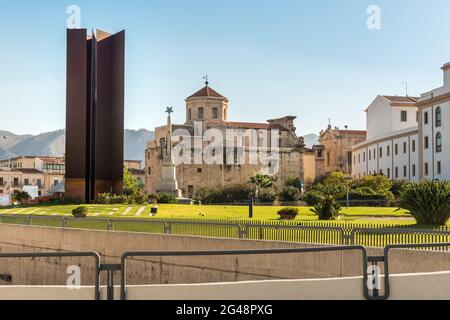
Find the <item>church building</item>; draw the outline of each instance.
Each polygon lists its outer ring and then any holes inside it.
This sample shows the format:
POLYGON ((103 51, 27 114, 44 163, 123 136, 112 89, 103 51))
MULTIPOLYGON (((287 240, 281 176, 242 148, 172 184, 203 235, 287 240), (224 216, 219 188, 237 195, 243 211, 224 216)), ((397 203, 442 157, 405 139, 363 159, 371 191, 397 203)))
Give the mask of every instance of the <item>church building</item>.
MULTIPOLYGON (((269 120, 265 123, 245 122, 237 122, 229 121, 229 100, 209 86, 207 80, 204 87, 186 99, 186 121, 182 124, 172 124, 170 118, 167 125, 155 128, 155 139, 147 143, 146 156, 146 192, 155 193, 162 191, 171 191, 177 194, 179 189, 183 198, 193 198, 200 187, 216 187, 245 182, 251 177, 259 173, 275 176, 277 186, 281 189, 288 177, 297 177, 306 183, 311 183, 314 179, 315 153, 305 147, 303 137, 297 136, 294 121, 296 116, 287 116, 269 120), (163 168, 167 168, 169 155, 174 164, 177 190, 165 190, 161 182, 163 175, 163 168), (166 149, 170 148, 175 150, 180 142, 188 143, 190 154, 187 158, 192 161, 177 163, 177 157, 181 156, 166 149), (202 149, 205 154, 209 144, 210 153, 217 159, 219 153, 221 162, 195 159, 198 149, 202 149), (256 154, 259 158, 263 152, 269 154, 266 162, 253 162, 249 159, 256 154), (223 141, 214 141, 215 146, 211 151, 211 132, 218 134, 223 137, 223 141), (228 146, 229 142, 236 143, 230 152, 228 146), (230 137, 229 132, 236 133, 230 137)), ((186 157, 187 153, 185 149, 182 156, 186 157)))

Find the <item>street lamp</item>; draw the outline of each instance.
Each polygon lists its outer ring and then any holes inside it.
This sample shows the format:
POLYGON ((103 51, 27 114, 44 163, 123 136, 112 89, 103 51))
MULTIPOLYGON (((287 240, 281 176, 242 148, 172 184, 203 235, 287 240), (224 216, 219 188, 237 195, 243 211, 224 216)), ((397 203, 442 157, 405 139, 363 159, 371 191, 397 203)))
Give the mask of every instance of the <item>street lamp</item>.
POLYGON ((9 140, 8 136, 4 135, 3 138, 7 143, 8 164, 8 177, 9 197, 9 201, 11 201, 11 190, 11 156, 10 149, 11 145, 10 144, 10 138, 9 140))
POLYGON ((350 183, 352 179, 352 177, 348 175, 344 177, 344 179, 346 182, 346 205, 347 211, 349 208, 349 195, 350 187, 350 183))

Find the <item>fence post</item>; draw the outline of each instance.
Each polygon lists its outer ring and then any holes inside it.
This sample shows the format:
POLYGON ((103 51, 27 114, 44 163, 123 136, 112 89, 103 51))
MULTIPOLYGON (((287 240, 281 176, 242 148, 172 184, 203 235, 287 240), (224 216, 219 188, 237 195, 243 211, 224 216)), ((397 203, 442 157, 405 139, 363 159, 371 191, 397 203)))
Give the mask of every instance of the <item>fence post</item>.
POLYGON ((172 222, 164 222, 164 234, 172 234, 172 222))
POLYGON ((32 225, 32 220, 31 216, 27 216, 27 223, 28 225, 32 225))

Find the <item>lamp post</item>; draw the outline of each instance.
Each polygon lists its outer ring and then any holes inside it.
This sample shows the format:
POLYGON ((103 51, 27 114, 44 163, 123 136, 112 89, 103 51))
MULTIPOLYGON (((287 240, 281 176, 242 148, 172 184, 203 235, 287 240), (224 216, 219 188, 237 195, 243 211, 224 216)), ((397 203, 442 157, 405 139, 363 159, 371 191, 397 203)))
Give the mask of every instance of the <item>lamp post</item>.
POLYGON ((349 177, 348 175, 344 177, 344 178, 346 182, 346 207, 348 211, 349 208, 349 193, 350 185, 349 185, 352 179, 350 175, 349 177))
MULTIPOLYGON (((345 166, 346 169, 345 169, 347 176, 349 173, 349 162, 350 160, 348 156, 349 154, 347 150, 346 153, 347 153, 345 158, 347 159, 345 166)), ((345 125, 345 130, 346 134, 345 135, 345 139, 348 140, 348 125, 345 125)))
POLYGON ((10 145, 10 141, 8 137, 9 136, 4 135, 3 138, 7 143, 8 164, 8 181, 7 181, 9 189, 9 201, 12 201, 11 196, 11 160, 10 145))

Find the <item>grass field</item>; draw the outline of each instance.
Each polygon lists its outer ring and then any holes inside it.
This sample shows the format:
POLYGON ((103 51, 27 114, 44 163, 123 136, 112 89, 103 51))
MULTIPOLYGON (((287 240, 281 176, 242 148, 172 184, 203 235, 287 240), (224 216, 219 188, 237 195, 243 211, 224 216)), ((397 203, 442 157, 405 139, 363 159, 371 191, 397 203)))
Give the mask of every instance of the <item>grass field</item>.
MULTIPOLYGON (((103 217, 147 219, 157 218, 158 219, 209 219, 232 220, 240 220, 248 218, 248 207, 244 206, 228 206, 218 205, 214 206, 202 205, 204 206, 192 205, 161 204, 159 208, 158 213, 154 218, 150 214, 151 205, 142 206, 136 205, 88 205, 90 217, 103 217)), ((404 210, 397 211, 397 208, 373 207, 352 207, 342 209, 340 221, 364 222, 393 223, 398 222, 403 224, 412 217, 404 210)), ((70 216, 73 209, 78 206, 71 205, 41 206, 19 207, 0 209, 0 214, 6 214, 18 216, 23 215, 70 216)), ((261 220, 278 220, 277 211, 283 207, 271 206, 256 206, 254 209, 254 219, 261 220)), ((318 219, 311 210, 311 207, 298 207, 300 213, 295 220, 302 221, 313 221, 318 219)))

